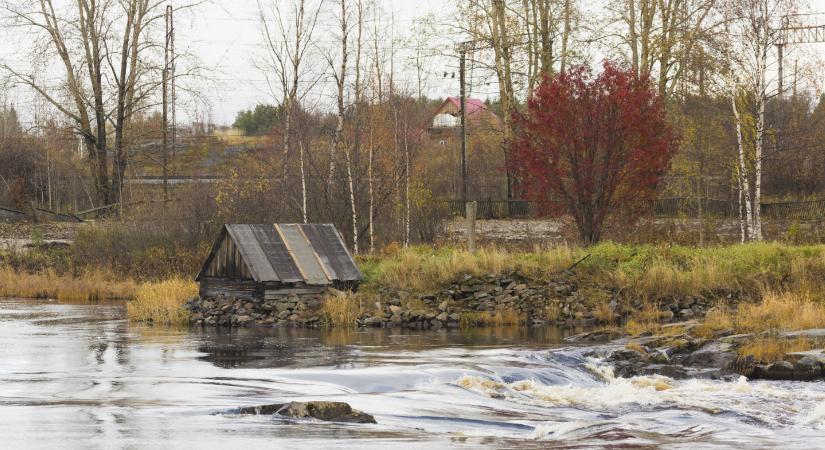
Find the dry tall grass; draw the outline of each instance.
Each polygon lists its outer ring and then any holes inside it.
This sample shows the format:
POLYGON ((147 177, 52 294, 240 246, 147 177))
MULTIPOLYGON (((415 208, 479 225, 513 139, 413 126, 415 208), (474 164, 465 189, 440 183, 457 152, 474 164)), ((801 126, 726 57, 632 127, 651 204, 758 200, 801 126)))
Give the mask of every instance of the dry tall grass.
POLYGON ((745 343, 739 348, 740 357, 752 357, 756 360, 765 363, 769 363, 781 360, 789 353, 807 351, 817 347, 813 341, 804 338, 788 339, 777 337, 765 337, 752 340, 745 343))
POLYGON ((375 270, 374 278, 384 285, 397 288, 425 292, 437 289, 452 281, 460 275, 482 276, 491 274, 495 275, 516 270, 528 276, 544 277, 551 273, 561 271, 573 263, 581 251, 568 246, 554 246, 528 253, 517 253, 495 248, 484 248, 472 254, 466 251, 448 248, 435 251, 419 248, 410 249, 399 251, 393 256, 379 263, 375 270))
POLYGON ((481 326, 492 326, 497 327, 519 325, 523 323, 525 319, 523 315, 513 310, 500 310, 493 313, 486 311, 479 312, 475 311, 468 311, 461 314, 459 321, 460 328, 464 329, 481 326))
POLYGON ((127 313, 130 320, 161 325, 187 325, 189 321, 188 313, 183 307, 184 303, 198 293, 197 284, 191 281, 180 279, 171 279, 166 281, 145 283, 137 291, 136 298, 127 305, 127 313))
POLYGON ((132 280, 118 280, 114 277, 99 271, 87 272, 78 277, 57 274, 51 270, 36 274, 18 272, 8 267, 0 267, 0 297, 15 297, 44 299, 48 298, 69 301, 94 301, 106 299, 130 299, 135 297, 139 285, 132 280))
POLYGON ((695 334, 705 337, 710 337, 716 332, 729 329, 737 333, 760 333, 774 331, 793 331, 825 327, 825 304, 813 298, 809 292, 780 292, 768 291, 763 294, 762 302, 756 303, 744 303, 735 311, 720 305, 708 312, 703 323, 696 328, 695 334))
POLYGON ((349 292, 342 292, 336 295, 330 295, 324 300, 322 308, 322 313, 325 319, 325 325, 334 328, 355 328, 357 325, 357 320, 365 310, 364 304, 367 300, 360 294, 356 294, 349 292))

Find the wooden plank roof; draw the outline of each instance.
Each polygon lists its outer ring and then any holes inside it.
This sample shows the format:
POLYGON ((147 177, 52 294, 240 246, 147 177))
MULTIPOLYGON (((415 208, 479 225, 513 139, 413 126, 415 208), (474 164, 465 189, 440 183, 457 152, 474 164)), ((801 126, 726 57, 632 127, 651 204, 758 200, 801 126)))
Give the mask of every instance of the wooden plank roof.
POLYGON ((258 282, 304 283, 310 285, 329 285, 336 281, 360 281, 363 276, 334 226, 329 224, 231 224, 224 227, 196 279, 198 281, 206 275, 218 252, 224 239, 232 239, 242 259, 253 279, 258 282))

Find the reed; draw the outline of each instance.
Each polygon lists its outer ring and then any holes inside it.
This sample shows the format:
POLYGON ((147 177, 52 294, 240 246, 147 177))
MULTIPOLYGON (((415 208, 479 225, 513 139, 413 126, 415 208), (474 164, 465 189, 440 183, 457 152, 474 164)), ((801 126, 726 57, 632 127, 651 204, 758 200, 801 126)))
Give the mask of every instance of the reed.
POLYGON ((361 294, 356 294, 349 292, 343 292, 337 294, 328 296, 323 302, 322 313, 325 319, 324 322, 327 327, 336 328, 355 328, 357 325, 357 321, 364 311, 364 304, 365 300, 361 294))
POLYGON ((492 326, 497 327, 519 325, 524 322, 524 316, 516 311, 510 310, 499 310, 494 312, 482 311, 468 311, 461 314, 459 321, 459 327, 465 329, 482 326, 492 326))
POLYGON ((106 299, 130 299, 135 297, 139 284, 130 279, 118 280, 114 277, 101 271, 88 271, 76 277, 68 275, 60 275, 50 269, 40 273, 34 273, 20 272, 6 266, 0 268, 0 297, 12 297, 46 299, 54 299, 66 301, 96 301, 106 299))
POLYGON ((807 351, 817 347, 813 341, 804 338, 788 339, 780 337, 763 337, 746 342, 740 347, 738 351, 741 358, 751 357, 755 360, 764 363, 769 363, 781 360, 789 353, 807 351))
POLYGON ((199 292, 197 286, 194 282, 182 279, 177 278, 158 282, 143 283, 137 291, 135 299, 127 304, 127 314, 130 320, 158 325, 166 325, 177 326, 188 325, 189 321, 188 313, 183 307, 184 303, 199 292))

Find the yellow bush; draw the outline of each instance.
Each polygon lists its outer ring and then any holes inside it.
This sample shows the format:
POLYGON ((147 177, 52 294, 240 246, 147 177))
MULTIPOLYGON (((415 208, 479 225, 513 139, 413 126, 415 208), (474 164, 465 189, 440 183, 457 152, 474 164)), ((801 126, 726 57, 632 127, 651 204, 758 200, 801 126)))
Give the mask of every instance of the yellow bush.
POLYGON ((364 309, 363 306, 365 300, 360 295, 347 292, 328 296, 323 300, 322 313, 325 318, 325 324, 330 327, 339 328, 353 328, 357 326, 357 321, 364 309))
POLYGON ((136 298, 127 305, 127 313, 129 318, 134 321, 165 325, 187 325, 189 321, 188 312, 182 307, 186 301, 197 294, 198 290, 197 284, 191 281, 180 279, 171 279, 166 281, 145 283, 137 291, 136 298))

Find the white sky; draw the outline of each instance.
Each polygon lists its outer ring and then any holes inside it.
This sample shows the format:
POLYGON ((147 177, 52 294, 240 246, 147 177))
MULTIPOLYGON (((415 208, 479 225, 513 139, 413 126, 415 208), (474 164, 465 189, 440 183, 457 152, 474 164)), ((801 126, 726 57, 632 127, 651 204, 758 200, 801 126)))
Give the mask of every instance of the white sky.
MULTIPOLYGON (((203 66, 210 69, 207 74, 213 80, 199 87, 207 97, 211 99, 214 120, 219 123, 232 123, 238 110, 251 108, 260 103, 276 103, 263 71, 255 66, 256 55, 260 55, 263 50, 256 0, 214 0, 181 18, 176 18, 176 41, 179 49, 187 49, 197 56, 203 66)), ((453 0, 378 0, 385 12, 385 26, 389 27, 391 12, 395 14, 396 33, 399 37, 408 35, 407 31, 416 19, 432 12, 443 12, 446 4, 453 0)), ((331 87, 332 80, 326 76, 320 78, 319 87, 305 100, 320 107, 330 106, 332 91, 320 86, 331 87)), ((323 24, 319 25, 314 36, 321 47, 334 44, 336 29, 331 17, 327 17, 323 24)), ((441 97, 457 89, 458 82, 447 82, 430 83, 429 95, 441 97)), ((444 60, 430 67, 430 79, 437 72, 447 71, 444 60)), ((401 81, 411 81, 409 74, 400 74, 396 77, 401 81)), ((326 69, 325 63, 314 61, 315 69, 326 69)), ((400 48, 397 53, 403 59, 405 50, 400 48)), ((404 69, 396 66, 398 72, 404 69)))
MULTIPOLYGON (((176 14, 176 43, 179 53, 187 52, 193 54, 205 69, 206 80, 190 80, 185 83, 208 99, 208 108, 181 93, 178 110, 180 123, 211 115, 212 120, 220 124, 231 124, 238 110, 251 108, 260 103, 277 103, 262 71, 255 66, 256 55, 263 51, 260 27, 257 15, 257 0, 212 0, 190 11, 176 14)), ((389 27, 389 15, 394 13, 396 36, 409 37, 411 27, 417 19, 431 13, 445 22, 453 20, 452 7, 457 0, 377 0, 384 10, 384 26, 389 27)), ((458 94, 458 78, 451 75, 458 70, 456 59, 435 56, 427 59, 426 71, 425 94, 435 99, 458 94)), ((0 28, 0 60, 25 61, 26 54, 18 49, 27 42, 24 31, 0 28)), ((328 74, 319 81, 324 88, 315 89, 305 102, 325 110, 332 106, 331 81, 328 74)), ((496 97, 496 85, 477 70, 473 75, 472 96, 484 99, 496 97)), ((31 95, 18 89, 8 95, 12 104, 17 104, 23 118, 31 121, 31 95)), ((328 17, 315 33, 320 46, 331 45, 334 39, 334 25, 328 17)), ((396 80, 411 90, 415 87, 415 72, 396 63, 396 80)), ((801 54, 825 56, 825 44, 816 44, 799 50, 801 54)), ((581 7, 598 11, 607 0, 597 2, 579 0, 581 7)), ((811 10, 825 12, 825 0, 810 0, 811 10)), ((413 53, 407 46, 397 51, 399 61, 409 57, 413 53)), ((314 69, 320 72, 326 70, 325 64, 316 60, 314 69)), ((189 4, 192 0, 170 0, 173 5, 189 4)), ((825 74, 820 74, 818 85, 825 85, 825 74)), ((825 23, 825 14, 812 19, 825 23)), ((786 60, 786 68, 791 69, 794 63, 786 60)))

